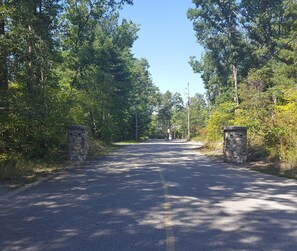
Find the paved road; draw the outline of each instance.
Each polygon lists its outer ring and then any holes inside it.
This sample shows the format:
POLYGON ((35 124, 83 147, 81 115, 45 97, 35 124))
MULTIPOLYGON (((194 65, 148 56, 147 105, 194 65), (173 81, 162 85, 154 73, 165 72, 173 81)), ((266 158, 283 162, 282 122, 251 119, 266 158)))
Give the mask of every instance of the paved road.
POLYGON ((194 145, 188 144, 159 142, 135 145, 123 148, 98 161, 91 162, 85 167, 80 167, 67 171, 1 203, 0 210, 0 250, 100 250, 104 251, 179 250, 189 251, 206 250, 297 250, 297 182, 233 167, 227 164, 212 162, 194 152, 194 145))

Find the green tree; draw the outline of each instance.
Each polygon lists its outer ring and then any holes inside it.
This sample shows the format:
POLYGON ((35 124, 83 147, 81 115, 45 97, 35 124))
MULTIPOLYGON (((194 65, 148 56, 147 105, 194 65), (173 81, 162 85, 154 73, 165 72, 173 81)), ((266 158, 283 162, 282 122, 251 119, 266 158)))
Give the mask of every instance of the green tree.
POLYGON ((165 135, 168 129, 172 128, 171 127, 172 109, 174 105, 174 102, 172 93, 169 91, 168 91, 162 95, 162 97, 160 107, 158 111, 158 119, 162 129, 162 133, 165 135))
POLYGON ((131 72, 127 63, 131 61, 132 55, 129 51, 136 38, 137 27, 132 22, 124 21, 119 25, 117 9, 125 3, 132 3, 132 1, 75 1, 43 0, 25 1, 15 0, 0 2, 1 15, 0 20, 1 89, 6 89, 9 82, 9 113, 7 118, 1 115, 1 148, 14 152, 19 152, 29 157, 50 155, 52 151, 57 151, 65 141, 65 133, 66 125, 73 123, 80 123, 85 124, 91 128, 94 136, 110 140, 112 132, 120 134, 122 122, 126 120, 126 114, 129 109, 129 99, 132 86, 131 81, 131 72))
POLYGON ((49 143, 49 138, 50 130, 49 123, 52 112, 50 108, 54 103, 51 95, 56 87, 55 78, 53 71, 58 59, 55 48, 55 42, 52 35, 57 29, 56 22, 58 17, 60 5, 55 1, 9 1, 3 2, 7 11, 6 13, 5 36, 0 40, 5 43, 6 53, 6 58, 7 78, 10 87, 8 101, 10 103, 5 136, 6 145, 8 149, 18 149, 30 156, 34 152, 44 154, 49 143))
POLYGON ((0 0, 0 13, 1 11, 0 18, 0 37, 1 41, 0 52, 0 95, 1 101, 0 108, 1 110, 5 109, 6 104, 2 103, 5 98, 6 98, 8 89, 7 62, 8 50, 7 46, 5 42, 5 29, 6 25, 5 25, 7 17, 7 7, 4 0, 0 0))
POLYGON ((229 0, 204 0, 200 1, 193 1, 197 7, 188 11, 188 16, 194 23, 194 27, 198 41, 205 47, 206 51, 200 61, 192 56, 190 63, 195 72, 201 72, 211 107, 210 114, 206 121, 206 130, 209 139, 214 141, 220 139, 220 126, 233 124, 248 126, 250 145, 257 148, 262 147, 271 158, 283 160, 292 163, 297 163, 295 158, 296 148, 291 135, 297 134, 294 130, 295 116, 293 115, 296 107, 295 97, 297 77, 296 67, 297 57, 296 49, 297 42, 296 38, 297 22, 297 5, 295 0, 258 1, 252 0, 233 1, 229 0), (231 95, 231 75, 235 89, 235 94, 237 88, 239 105, 235 106, 229 102, 231 95), (236 73, 239 84, 236 89, 236 73))
POLYGON ((74 116, 78 119, 74 122, 78 122, 80 117, 80 122, 89 126, 92 130, 93 136, 101 139, 108 140, 119 138, 127 128, 127 115, 129 112, 129 99, 132 86, 131 70, 129 65, 132 60, 132 55, 129 51, 137 36, 138 27, 131 22, 123 20, 122 24, 118 25, 118 15, 115 8, 114 2, 82 1, 78 6, 77 1, 69 1, 68 7, 62 18, 65 20, 64 25, 64 32, 62 36, 62 45, 64 60, 61 70, 61 82, 70 90, 70 107, 69 119, 74 116), (79 103, 71 95, 82 95, 85 99, 78 99, 79 103), (71 107, 80 106, 78 110, 71 107), (75 114, 79 112, 79 116, 75 114))
POLYGON ((137 141, 140 136, 150 136, 149 127, 152 119, 152 115, 155 110, 157 105, 157 101, 158 89, 154 85, 151 78, 149 71, 149 62, 145 59, 134 59, 134 63, 132 71, 133 73, 133 87, 131 91, 131 116, 130 137, 135 137, 137 141))
POLYGON ((229 76, 232 76, 234 95, 234 101, 239 105, 238 86, 238 80, 240 65, 243 58, 243 53, 242 49, 245 44, 242 35, 239 30, 238 9, 239 9, 238 2, 234 0, 208 0, 198 1, 193 1, 197 7, 188 10, 188 17, 193 23, 197 39, 207 50, 211 51, 212 63, 216 63, 215 67, 218 71, 212 73, 220 76, 220 69, 221 65, 229 70, 229 76))
POLYGON ((155 134, 163 137, 164 138, 167 134, 169 128, 174 137, 181 137, 185 135, 186 127, 187 123, 186 114, 186 109, 184 106, 182 97, 180 93, 176 93, 172 94, 170 91, 166 91, 165 93, 160 96, 159 102, 156 113, 154 117, 155 130, 155 134))
POLYGON ((196 136, 198 130, 203 128, 204 126, 205 128, 205 121, 207 118, 207 105, 205 100, 204 95, 197 93, 195 96, 190 99, 190 106, 191 108, 190 119, 192 126, 194 129, 192 133, 193 133, 193 136, 196 136))

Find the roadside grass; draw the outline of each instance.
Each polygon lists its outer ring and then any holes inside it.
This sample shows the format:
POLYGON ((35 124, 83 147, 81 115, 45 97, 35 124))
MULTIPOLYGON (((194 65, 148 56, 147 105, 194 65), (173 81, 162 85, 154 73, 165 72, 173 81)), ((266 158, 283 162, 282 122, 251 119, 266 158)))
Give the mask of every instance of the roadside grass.
POLYGON ((117 146, 118 146, 133 145, 138 143, 140 142, 134 141, 130 140, 132 141, 125 141, 115 142, 114 145, 117 146))
POLYGON ((297 166, 292 163, 288 163, 281 161, 277 158, 275 158, 269 157, 269 153, 263 146, 259 145, 251 145, 248 150, 249 154, 248 157, 248 161, 246 164, 247 167, 251 169, 259 172, 277 176, 284 177, 290 179, 297 179, 297 166))
POLYGON ((254 170, 263 173, 277 176, 284 177, 290 179, 296 179, 297 181, 297 168, 295 167, 287 168, 283 168, 281 163, 273 163, 262 161, 252 161, 245 164, 252 170, 254 170))
MULTIPOLYGON (((267 174, 283 177, 290 179, 297 179, 297 167, 292 164, 280 162, 274 159, 270 159, 267 155, 267 152, 262 148, 258 146, 250 146, 248 152, 249 152, 248 159, 247 163, 240 164, 241 167, 245 167, 250 169, 256 171, 267 174)), ((204 142, 202 146, 196 150, 213 160, 224 161, 223 148, 223 144, 220 142, 204 142)))
POLYGON ((111 152, 115 150, 120 148, 122 146, 112 143, 106 143, 102 141, 96 140, 91 140, 89 143, 89 147, 88 160, 94 160, 107 155, 111 152))
POLYGON ((199 152, 214 160, 219 160, 223 161, 223 146, 221 142, 202 142, 202 146, 197 149, 199 152))
POLYGON ((34 182, 43 177, 61 170, 66 166, 70 164, 70 162, 64 159, 53 160, 45 159, 39 159, 29 160, 19 155, 13 154, 15 155, 4 154, 0 154, 0 186, 4 186, 11 188, 17 188, 26 184, 34 182))
MULTIPOLYGON (((56 172, 64 170, 68 166, 75 163, 75 162, 67 160, 67 154, 65 149, 57 156, 51 156, 46 158, 34 159, 28 159, 20 154, 10 153, 0 153, 0 188, 15 189, 22 186, 36 181, 40 179, 56 172)), ((122 141, 123 145, 111 144, 113 143, 107 143, 100 141, 91 140, 89 144, 89 152, 87 160, 95 160, 107 155, 111 152, 123 146, 128 144, 132 144, 132 142, 123 142, 122 141)))

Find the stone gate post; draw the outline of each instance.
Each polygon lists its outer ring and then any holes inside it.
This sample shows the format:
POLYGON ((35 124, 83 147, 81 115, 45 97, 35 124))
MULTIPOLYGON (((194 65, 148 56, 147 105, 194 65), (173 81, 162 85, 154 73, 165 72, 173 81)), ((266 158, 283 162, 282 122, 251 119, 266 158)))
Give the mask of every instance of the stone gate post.
POLYGON ((247 160, 247 127, 239 126, 227 126, 222 128, 224 132, 224 150, 223 148, 224 155, 224 159, 226 162, 241 163, 245 163, 247 160))
POLYGON ((68 156, 69 160, 80 161, 82 161, 86 159, 88 151, 87 133, 87 129, 83 126, 77 125, 68 126, 68 154, 68 156))

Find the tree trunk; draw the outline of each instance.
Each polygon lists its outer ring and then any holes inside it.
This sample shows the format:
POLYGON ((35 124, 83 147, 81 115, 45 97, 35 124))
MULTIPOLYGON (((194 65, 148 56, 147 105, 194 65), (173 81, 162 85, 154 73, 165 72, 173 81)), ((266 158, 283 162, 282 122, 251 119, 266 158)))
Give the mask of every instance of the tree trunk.
MULTIPOLYGON (((30 93, 33 91, 33 77, 32 54, 32 42, 30 38, 29 37, 28 54, 28 59, 29 57, 28 65, 28 69, 27 84, 27 88, 30 93)), ((29 36, 31 36, 32 32, 32 29, 31 25, 28 25, 29 36)))
MULTIPOLYGON (((232 9, 230 9, 230 13, 228 19, 228 35, 230 40, 231 46, 231 50, 232 52, 236 51, 236 25, 233 18, 234 13, 233 13, 232 9)), ((238 86, 238 69, 236 63, 236 57, 235 59, 233 55, 232 58, 232 62, 233 60, 232 67, 233 74, 234 88, 234 102, 238 105, 239 105, 238 86)), ((231 8, 231 6, 229 7, 231 8)))
POLYGON ((233 70, 233 74, 234 86, 234 101, 238 106, 239 104, 238 88, 238 80, 237 78, 238 74, 238 70, 237 66, 233 64, 232 66, 233 70))
MULTIPOLYGON (((0 49, 0 100, 0 110, 6 110, 7 108, 7 103, 8 85, 7 66, 7 54, 6 47, 5 49, 4 46, 1 48, 0 49)), ((5 33, 5 18, 2 13, 2 15, 0 17, 0 36, 4 37, 5 33)), ((4 6, 4 0, 0 0, 0 7, 4 6)))

